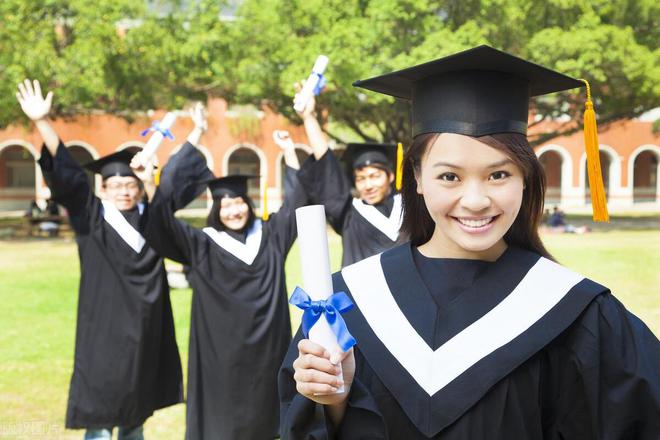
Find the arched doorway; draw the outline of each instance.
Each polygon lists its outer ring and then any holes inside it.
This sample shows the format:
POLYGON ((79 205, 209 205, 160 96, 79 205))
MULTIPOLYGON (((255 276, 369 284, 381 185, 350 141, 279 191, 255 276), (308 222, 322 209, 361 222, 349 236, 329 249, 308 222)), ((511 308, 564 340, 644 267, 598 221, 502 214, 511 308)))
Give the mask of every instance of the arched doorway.
POLYGON ((31 201, 36 200, 36 169, 35 158, 28 148, 21 145, 8 145, 0 150, 0 211, 28 210, 31 201))
MULTIPOLYGON (((67 147, 69 152, 75 161, 78 165, 82 166, 94 160, 93 156, 85 147, 78 145, 74 144, 67 147)), ((89 181, 90 187, 94 189, 94 172, 87 170, 85 170, 89 181)))
MULTIPOLYGON (((239 147, 230 154, 227 164, 227 175, 240 174, 258 176, 261 174, 261 162, 258 154, 250 148, 246 147, 239 147)), ((253 201, 257 209, 261 209, 261 192, 260 187, 262 179, 266 177, 261 175, 261 179, 248 179, 248 195, 253 201)))
POLYGON ((539 157, 539 161, 543 167, 546 177, 546 184, 545 205, 556 205, 561 203, 562 169, 562 157, 557 151, 549 150, 542 153, 539 157))
POLYGON ((634 158, 633 167, 633 203, 656 202, 658 193, 658 182, 659 156, 656 152, 649 150, 645 150, 640 153, 634 158))
MULTIPOLYGON (((610 187, 610 176, 612 161, 609 153, 601 150, 599 154, 602 178, 605 191, 606 199, 609 199, 610 187)), ((585 204, 591 204, 591 194, 589 181, 587 169, 588 169, 588 164, 585 159, 584 187, 585 187, 585 204)))

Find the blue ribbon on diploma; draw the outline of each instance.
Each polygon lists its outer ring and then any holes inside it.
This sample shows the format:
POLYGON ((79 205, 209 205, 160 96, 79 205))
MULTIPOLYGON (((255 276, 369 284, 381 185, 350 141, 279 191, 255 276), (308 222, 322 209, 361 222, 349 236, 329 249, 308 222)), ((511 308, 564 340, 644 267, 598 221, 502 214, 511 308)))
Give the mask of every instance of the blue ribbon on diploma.
POLYGON ((305 291, 301 287, 296 287, 291 297, 289 302, 294 305, 303 310, 302 323, 302 328, 303 334, 307 337, 311 328, 315 325, 322 315, 324 315, 331 329, 336 336, 338 344, 343 351, 346 351, 356 344, 356 341, 349 331, 341 314, 351 309, 354 305, 353 303, 345 292, 337 292, 332 295, 326 300, 313 301, 305 291))
POLYGON ((313 91, 314 96, 318 96, 326 85, 326 79, 323 74, 321 74, 314 72, 317 76, 318 80, 315 87, 313 91))
POLYGON ((154 131, 160 132, 163 136, 168 138, 172 140, 174 140, 174 136, 173 135, 169 129, 164 129, 160 127, 160 121, 155 121, 151 124, 153 125, 147 129, 142 131, 140 135, 144 137, 145 136, 150 132, 156 132, 154 131))

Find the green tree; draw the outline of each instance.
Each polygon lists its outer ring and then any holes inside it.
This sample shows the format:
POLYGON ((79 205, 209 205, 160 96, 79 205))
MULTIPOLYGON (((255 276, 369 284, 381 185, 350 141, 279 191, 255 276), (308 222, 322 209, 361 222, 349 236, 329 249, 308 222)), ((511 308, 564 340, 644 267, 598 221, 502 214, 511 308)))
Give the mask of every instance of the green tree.
MULTIPOLYGON (((154 108, 181 107, 188 99, 203 99, 206 95, 220 96, 235 104, 266 105, 294 121, 298 119, 292 109, 293 83, 307 76, 317 54, 329 55, 328 88, 319 100, 320 114, 331 135, 340 140, 372 139, 409 141, 408 104, 380 95, 351 87, 353 81, 395 70, 485 43, 577 77, 590 79, 601 124, 637 115, 660 104, 660 52, 658 48, 660 3, 653 0, 172 0, 93 2, 85 0, 2 0, 0 6, 0 127, 21 118, 14 96, 16 84, 27 76, 40 79, 47 88, 57 88, 55 113, 62 116, 102 110, 130 117, 133 112, 154 108), (238 3, 235 19, 222 19, 228 9, 233 10, 238 3)), ((541 120, 567 114, 579 121, 585 91, 577 90, 535 100, 534 107, 541 120)), ((567 123, 559 132, 579 129, 575 124, 567 123)), ((537 142, 559 133, 545 133, 537 142)))
MULTIPOLYGON (((390 98, 352 88, 353 81, 437 58, 476 45, 485 43, 577 77, 583 77, 591 81, 601 123, 633 117, 660 104, 660 52, 654 45, 658 40, 657 18, 660 14, 660 4, 651 0, 582 1, 572 0, 451 0, 441 1, 419 0, 346 0, 246 0, 239 11, 234 43, 243 49, 243 58, 237 65, 236 99, 257 104, 263 102, 294 120, 290 104, 293 93, 292 82, 306 76, 315 57, 322 52, 332 60, 327 75, 330 85, 319 101, 319 105, 330 110, 330 133, 340 138, 359 137, 364 139, 407 140, 409 129, 407 106, 390 98)), ((580 120, 585 94, 581 89, 535 100, 534 105, 541 120, 569 113, 576 122, 580 120)), ((556 132, 544 134, 537 141, 579 128, 568 122, 556 132)))

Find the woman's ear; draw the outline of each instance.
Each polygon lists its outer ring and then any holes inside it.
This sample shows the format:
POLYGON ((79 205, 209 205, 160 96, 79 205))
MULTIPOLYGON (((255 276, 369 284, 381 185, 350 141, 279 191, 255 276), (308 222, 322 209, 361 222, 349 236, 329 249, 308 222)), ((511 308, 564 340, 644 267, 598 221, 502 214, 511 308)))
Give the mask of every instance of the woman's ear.
POLYGON ((414 176, 416 183, 416 192, 421 195, 423 194, 423 190, 421 178, 421 170, 417 167, 413 165, 413 168, 412 166, 414 176))

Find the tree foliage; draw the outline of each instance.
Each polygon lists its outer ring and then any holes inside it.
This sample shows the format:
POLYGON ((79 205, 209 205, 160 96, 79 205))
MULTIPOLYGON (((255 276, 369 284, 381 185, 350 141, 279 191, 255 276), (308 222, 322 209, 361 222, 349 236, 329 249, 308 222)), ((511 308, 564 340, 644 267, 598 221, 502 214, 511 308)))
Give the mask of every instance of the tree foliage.
MULTIPOLYGON (((0 29, 0 126, 20 118, 14 99, 15 84, 26 76, 38 78, 57 91, 56 112, 64 116, 98 109, 128 116, 132 112, 158 107, 179 107, 189 99, 215 95, 237 104, 266 105, 296 121, 291 105, 294 82, 306 77, 317 54, 327 54, 331 60, 327 75, 329 85, 319 101, 320 117, 327 120, 330 133, 343 141, 360 139, 405 140, 409 134, 408 104, 350 86, 355 81, 436 58, 480 44, 486 43, 575 77, 590 79, 601 123, 635 116, 660 104, 659 2, 652 0, 250 0, 221 2, 216 0, 162 0, 148 4, 127 0, 94 3, 84 0, 2 0, 0 9, 3 25, 0 29), (228 10, 235 13, 235 19, 221 19, 228 10)), ((577 90, 535 100, 535 109, 540 118, 554 118, 567 113, 577 120, 585 97, 583 91, 577 90)))

